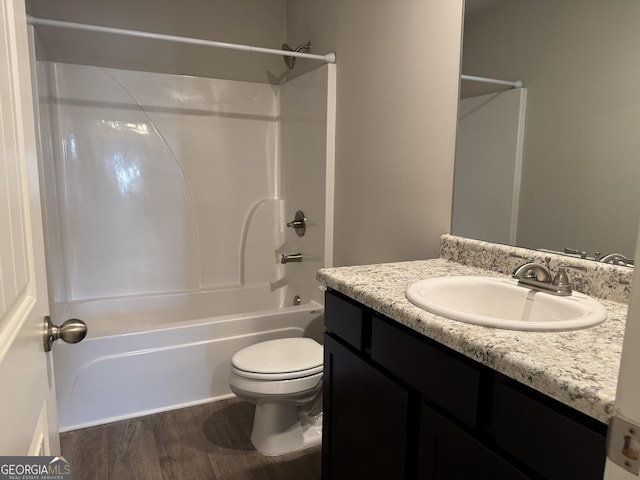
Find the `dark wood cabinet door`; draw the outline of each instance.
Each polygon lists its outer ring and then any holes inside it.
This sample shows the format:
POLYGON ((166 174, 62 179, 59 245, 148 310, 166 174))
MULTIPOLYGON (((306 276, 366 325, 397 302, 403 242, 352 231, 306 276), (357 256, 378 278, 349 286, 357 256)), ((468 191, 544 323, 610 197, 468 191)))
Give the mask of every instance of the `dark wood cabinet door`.
POLYGON ((322 476, 324 480, 389 479, 405 479, 406 442, 408 403, 409 393, 329 335, 325 335, 325 364, 323 377, 324 389, 323 463, 322 476))
POLYGON ((592 419, 577 419, 584 416, 575 411, 570 415, 560 411, 569 409, 561 405, 551 406, 557 402, 529 392, 514 382, 509 381, 501 384, 497 391, 497 399, 494 405, 494 416, 496 420, 496 444, 548 480, 578 479, 583 480, 598 480, 603 478, 606 458, 606 426, 592 419))
POLYGON ((522 480, 530 478, 457 426, 436 412, 428 406, 423 404, 421 408, 421 412, 418 469, 418 479, 423 480, 446 480, 463 479, 486 480, 522 480))

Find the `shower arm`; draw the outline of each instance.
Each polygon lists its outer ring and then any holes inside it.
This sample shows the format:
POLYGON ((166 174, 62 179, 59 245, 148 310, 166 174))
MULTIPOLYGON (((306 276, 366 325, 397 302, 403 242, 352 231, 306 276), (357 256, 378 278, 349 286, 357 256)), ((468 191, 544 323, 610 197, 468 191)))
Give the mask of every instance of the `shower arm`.
POLYGON ((300 45, 293 50, 287 43, 282 43, 282 51, 292 52, 289 54, 283 55, 283 59, 288 69, 293 69, 295 64, 296 58, 293 54, 302 52, 306 53, 310 52, 311 47, 311 43, 310 41, 305 44, 300 45))

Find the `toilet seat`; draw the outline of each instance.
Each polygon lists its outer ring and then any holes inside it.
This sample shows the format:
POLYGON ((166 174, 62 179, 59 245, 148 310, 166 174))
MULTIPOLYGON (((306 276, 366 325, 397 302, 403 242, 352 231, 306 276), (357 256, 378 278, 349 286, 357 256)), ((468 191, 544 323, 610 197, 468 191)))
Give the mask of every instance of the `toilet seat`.
POLYGON ((323 372, 323 365, 311 369, 269 374, 246 371, 236 368, 232 365, 231 368, 231 372, 236 375, 244 378, 256 380, 271 381, 289 380, 301 378, 314 375, 323 372))
POLYGON ((323 347, 314 340, 307 338, 284 338, 258 343, 245 348, 233 355, 231 362, 231 370, 233 374, 250 379, 269 381, 273 381, 293 379, 315 375, 323 371, 323 347))

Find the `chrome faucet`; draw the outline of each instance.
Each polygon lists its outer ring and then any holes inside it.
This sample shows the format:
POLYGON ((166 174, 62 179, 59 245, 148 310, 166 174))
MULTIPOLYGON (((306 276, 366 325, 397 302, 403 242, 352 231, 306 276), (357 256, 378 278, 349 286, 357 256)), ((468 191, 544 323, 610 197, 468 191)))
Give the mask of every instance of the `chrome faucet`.
POLYGON ((300 253, 295 253, 297 254, 290 254, 288 255, 282 254, 280 262, 282 264, 290 263, 291 262, 302 262, 302 257, 304 256, 300 253))
POLYGON ((563 296, 569 296, 572 292, 572 285, 568 277, 567 269, 572 269, 586 271, 586 268, 581 266, 574 266, 563 264, 559 265, 557 273, 553 277, 550 271, 545 265, 533 262, 529 262, 517 267, 512 274, 513 278, 518 279, 518 286, 543 291, 554 295, 563 296))

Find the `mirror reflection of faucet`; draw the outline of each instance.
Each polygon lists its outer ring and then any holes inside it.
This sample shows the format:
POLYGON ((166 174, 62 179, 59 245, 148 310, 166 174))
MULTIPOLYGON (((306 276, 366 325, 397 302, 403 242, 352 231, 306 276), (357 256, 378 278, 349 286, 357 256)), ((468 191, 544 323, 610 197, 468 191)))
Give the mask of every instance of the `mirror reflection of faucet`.
POLYGON ((634 259, 628 258, 621 254, 615 253, 604 255, 598 258, 598 261, 604 263, 608 263, 616 265, 629 266, 634 266, 634 259))
POLYGON ((597 251, 590 255, 585 251, 567 247, 566 247, 561 251, 546 249, 538 249, 539 251, 557 254, 564 254, 572 257, 604 263, 620 266, 634 267, 635 260, 618 253, 603 254, 597 251))

